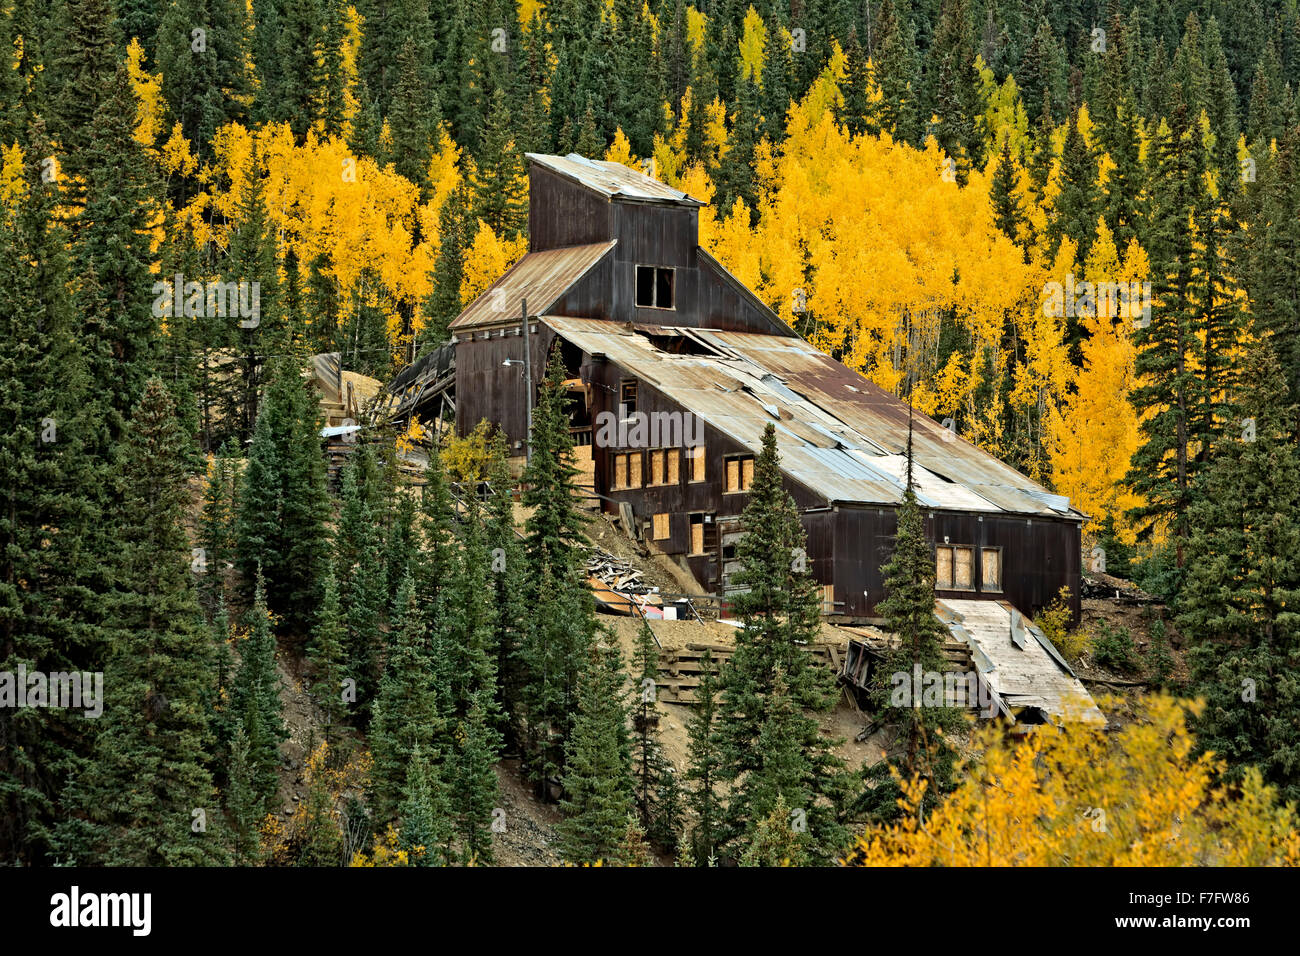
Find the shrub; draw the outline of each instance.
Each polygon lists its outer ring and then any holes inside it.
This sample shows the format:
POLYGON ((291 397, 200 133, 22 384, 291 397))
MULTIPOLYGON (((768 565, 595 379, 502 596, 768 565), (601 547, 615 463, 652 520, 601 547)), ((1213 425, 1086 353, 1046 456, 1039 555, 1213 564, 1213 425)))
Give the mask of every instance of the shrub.
POLYGON ((1096 632, 1092 640, 1092 656, 1097 665, 1120 671, 1131 672, 1137 669, 1138 662, 1132 638, 1127 628, 1113 628, 1104 621, 1098 623, 1096 632))

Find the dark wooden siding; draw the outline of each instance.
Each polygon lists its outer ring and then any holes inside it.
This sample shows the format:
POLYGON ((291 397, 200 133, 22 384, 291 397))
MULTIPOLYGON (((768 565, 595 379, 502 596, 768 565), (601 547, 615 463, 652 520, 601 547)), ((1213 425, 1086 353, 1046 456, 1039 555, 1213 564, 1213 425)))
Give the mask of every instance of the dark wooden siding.
MULTIPOLYGON (((1070 587, 1072 612, 1077 621, 1080 611, 1080 524, 1071 521, 984 514, 925 511, 926 534, 932 542, 968 546, 976 548, 975 591, 945 590, 937 592, 939 597, 1005 599, 1024 612, 1033 615, 1054 601, 1061 587, 1070 587), (1002 549, 1002 591, 983 591, 978 548, 995 547, 1002 549)), ((898 524, 894 508, 838 507, 835 531, 835 596, 853 616, 876 617, 878 604, 885 596, 882 568, 892 552, 898 524)))
MULTIPOLYGON (((519 366, 502 366, 504 359, 522 359, 522 337, 518 334, 501 335, 500 330, 493 330, 489 339, 484 339, 485 331, 476 331, 472 340, 464 332, 456 347, 456 426, 458 435, 468 434, 483 418, 494 423, 507 435, 513 454, 520 454, 523 446, 516 450, 515 443, 526 440, 527 406, 525 396, 523 367, 519 366)), ((538 382, 544 377, 546 358, 556 334, 542 323, 534 321, 530 338, 532 358, 532 377, 535 399, 538 382)))
POLYGON ((580 245, 606 241, 614 236, 613 205, 610 200, 584 187, 535 164, 530 164, 529 205, 529 251, 539 251, 565 246, 580 245))

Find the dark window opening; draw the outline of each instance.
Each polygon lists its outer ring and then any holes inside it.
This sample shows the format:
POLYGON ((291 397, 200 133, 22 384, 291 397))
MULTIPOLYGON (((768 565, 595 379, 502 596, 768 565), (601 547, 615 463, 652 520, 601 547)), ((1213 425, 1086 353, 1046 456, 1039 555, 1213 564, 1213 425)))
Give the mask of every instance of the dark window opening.
POLYGON ((620 383, 619 401, 620 409, 620 418, 626 419, 637 411, 637 381, 624 381, 620 383))
POLYGON ((669 268, 646 266, 636 266, 636 306, 641 307, 668 309, 674 308, 673 300, 674 284, 674 270, 669 268))

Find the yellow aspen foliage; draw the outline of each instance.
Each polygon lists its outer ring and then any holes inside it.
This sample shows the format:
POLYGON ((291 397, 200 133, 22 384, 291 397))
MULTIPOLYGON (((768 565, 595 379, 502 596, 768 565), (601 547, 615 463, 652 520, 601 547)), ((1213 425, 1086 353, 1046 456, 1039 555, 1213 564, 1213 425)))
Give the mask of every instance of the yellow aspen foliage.
POLYGON ((162 132, 165 110, 161 92, 162 74, 150 74, 143 66, 145 53, 138 39, 133 37, 128 44, 126 63, 133 92, 137 102, 136 126, 134 136, 136 141, 147 148, 154 146, 162 132))
POLYGON ((542 12, 543 8, 542 0, 517 0, 517 14, 520 25, 525 29, 531 29, 534 16, 542 12))
POLYGON ((344 29, 342 47, 343 87, 342 138, 346 141, 351 139, 355 119, 360 109, 360 102, 357 92, 359 80, 358 63, 362 41, 363 19, 354 5, 348 5, 344 12, 344 29))
MULTIPOLYGON (((1090 313, 1080 317, 1087 336, 1082 344, 1082 366, 1074 376, 1072 391, 1060 412, 1060 422, 1054 429, 1051 453, 1054 486, 1058 492, 1070 496, 1073 506, 1092 516, 1095 524, 1111 514, 1121 539, 1132 542, 1133 530, 1123 513, 1142 502, 1122 481, 1139 443, 1138 414, 1127 398, 1135 384, 1136 349, 1132 336, 1133 318, 1120 315, 1119 305, 1099 294, 1090 313)), ((1094 285, 1119 283, 1121 288, 1149 280, 1147 258, 1136 241, 1131 241, 1122 261, 1105 220, 1099 218, 1097 236, 1089 252, 1082 279, 1094 285)))
POLYGON ((762 85, 762 71, 767 41, 767 28, 761 16, 750 6, 745 13, 739 47, 740 79, 749 78, 757 87, 762 85))
POLYGON ((6 216, 14 215, 27 195, 27 187, 24 175, 24 156, 22 150, 17 144, 0 148, 0 204, 6 216))
POLYGON ((1300 860, 1300 844, 1294 805, 1279 805, 1274 788, 1264 785, 1258 770, 1250 769, 1239 787, 1229 788, 1219 781, 1226 766, 1212 754, 1199 754, 1186 718, 1201 714, 1205 703, 1179 701, 1163 695, 1148 698, 1140 719, 1111 734, 1080 723, 1039 729, 1017 744, 996 726, 987 726, 978 735, 983 756, 961 774, 961 784, 922 823, 919 812, 925 781, 902 781, 902 822, 867 829, 845 862, 864 866, 1233 866, 1296 865, 1300 860))
POLYGON ((705 42, 707 33, 708 16, 692 6, 686 6, 686 35, 689 42, 693 57, 704 55, 705 42))
POLYGON ((170 136, 163 146, 162 151, 162 162, 164 171, 168 174, 174 174, 182 176, 188 176, 193 174, 197 168, 197 160, 192 151, 189 141, 183 134, 181 125, 178 121, 173 126, 170 136))
POLYGON ((510 267, 520 259, 527 250, 527 239, 522 235, 510 240, 501 239, 484 221, 479 220, 478 230, 472 243, 466 251, 460 294, 462 304, 467 304, 484 291, 510 267))
POLYGON ((985 112, 976 118, 983 141, 986 160, 998 156, 1004 142, 1008 143, 1013 157, 1023 161, 1029 146, 1029 120, 1013 75, 1008 75, 1001 85, 997 84, 993 71, 977 55, 976 62, 980 84, 981 95, 986 104, 985 112))
POLYGON ((629 141, 622 129, 618 126, 611 144, 604 155, 604 160, 618 163, 633 169, 640 170, 639 160, 632 153, 629 141))

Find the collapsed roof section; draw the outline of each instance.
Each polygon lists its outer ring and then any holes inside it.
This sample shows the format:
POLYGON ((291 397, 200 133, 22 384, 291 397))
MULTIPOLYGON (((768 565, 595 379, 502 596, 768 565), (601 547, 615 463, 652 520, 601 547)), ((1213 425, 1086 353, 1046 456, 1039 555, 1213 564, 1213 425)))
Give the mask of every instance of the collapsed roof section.
POLYGON ((939 599, 936 603, 936 614, 946 625, 954 638, 970 647, 973 664, 991 700, 992 709, 1019 722, 1056 724, 1070 722, 1105 726, 1106 720, 1083 685, 1042 631, 1006 601, 939 599))
MULTIPOLYGON (((908 412, 907 405, 799 338, 668 326, 631 325, 581 318, 543 316, 542 321, 560 336, 590 355, 602 354, 713 427, 757 452, 767 423, 776 427, 784 471, 790 478, 833 504, 898 505, 904 497, 908 412)), ((987 453, 919 413, 914 416, 914 487, 921 505, 931 508, 1084 520, 1065 497, 1052 494, 987 453)))

